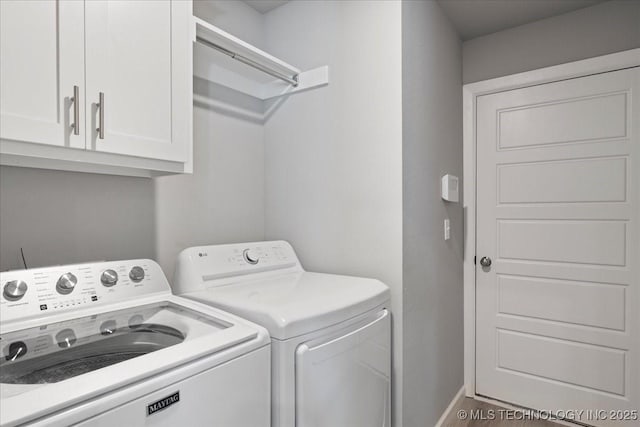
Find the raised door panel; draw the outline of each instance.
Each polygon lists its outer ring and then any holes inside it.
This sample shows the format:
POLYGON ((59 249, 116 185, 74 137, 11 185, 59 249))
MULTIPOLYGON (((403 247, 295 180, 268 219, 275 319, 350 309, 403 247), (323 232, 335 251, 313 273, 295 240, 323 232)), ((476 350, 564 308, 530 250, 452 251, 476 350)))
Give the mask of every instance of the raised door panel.
POLYGON ((186 140, 178 139, 172 134, 174 76, 172 50, 174 18, 172 11, 175 2, 146 0, 125 2, 91 1, 86 2, 86 20, 87 30, 86 45, 87 93, 86 106, 91 128, 88 141, 90 148, 99 151, 175 161, 186 161, 186 140), (100 106, 100 92, 104 97, 100 106), (104 132, 98 130, 102 127, 104 132))
POLYGON ((0 2, 0 139, 79 148, 85 148, 84 123, 84 3, 77 1, 4 1, 0 2), (78 118, 74 113, 74 86, 78 87, 79 99, 78 118), (79 123, 77 136, 73 131, 77 119, 79 123))

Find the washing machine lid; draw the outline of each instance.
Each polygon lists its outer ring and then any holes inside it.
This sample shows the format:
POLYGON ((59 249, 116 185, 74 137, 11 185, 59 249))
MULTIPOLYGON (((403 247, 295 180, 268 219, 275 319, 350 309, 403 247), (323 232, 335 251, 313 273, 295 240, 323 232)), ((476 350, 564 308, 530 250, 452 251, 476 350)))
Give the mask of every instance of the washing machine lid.
POLYGON ((24 329, 17 329, 1 333, 0 384, 2 407, 0 418, 2 424, 19 424, 80 403, 91 398, 149 378, 169 372, 174 368, 208 356, 212 367, 268 344, 267 332, 244 320, 190 300, 168 295, 137 301, 140 305, 131 303, 125 308, 97 312, 93 310, 77 317, 57 316, 24 329))
POLYGON ((338 275, 307 272, 296 272, 252 280, 239 281, 225 286, 212 287, 207 290, 182 294, 185 296, 220 308, 266 327, 272 338, 283 340, 302 335, 333 325, 354 317, 388 302, 390 295, 388 287, 378 280, 338 275))

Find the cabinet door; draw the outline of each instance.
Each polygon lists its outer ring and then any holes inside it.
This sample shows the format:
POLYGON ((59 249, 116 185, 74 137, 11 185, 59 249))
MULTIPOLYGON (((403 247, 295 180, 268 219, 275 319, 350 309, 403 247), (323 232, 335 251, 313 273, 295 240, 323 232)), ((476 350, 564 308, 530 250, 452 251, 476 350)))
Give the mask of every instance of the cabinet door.
POLYGON ((87 86, 86 107, 90 129, 87 141, 88 148, 99 151, 174 161, 186 161, 187 141, 176 137, 173 131, 174 102, 176 86, 175 57, 182 50, 190 49, 190 45, 173 46, 175 31, 173 27, 183 28, 185 24, 180 16, 180 22, 174 22, 173 10, 177 8, 176 2, 164 0, 105 1, 89 0, 86 4, 86 66, 87 86), (104 95, 100 104, 100 93, 104 95))
POLYGON ((44 1, 2 1, 0 3, 0 138, 4 139, 78 148, 85 148, 84 91, 84 3, 72 0, 44 1), (74 86, 78 87, 79 99, 78 118, 74 114, 74 86), (79 120, 78 135, 74 134, 75 121, 79 120))

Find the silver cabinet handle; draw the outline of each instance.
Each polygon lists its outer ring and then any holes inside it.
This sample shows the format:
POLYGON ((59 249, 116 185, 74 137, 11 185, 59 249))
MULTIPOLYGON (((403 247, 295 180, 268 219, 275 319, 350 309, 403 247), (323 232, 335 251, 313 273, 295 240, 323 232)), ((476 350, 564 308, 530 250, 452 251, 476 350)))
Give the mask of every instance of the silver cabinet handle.
POLYGON ((104 139, 105 135, 105 122, 104 113, 105 115, 104 93, 99 91, 99 101, 97 105, 99 109, 99 122, 97 130, 99 139, 104 139))
POLYGON ((72 101, 74 104, 74 122, 71 126, 73 129, 73 135, 80 135, 80 130, 79 117, 80 113, 79 86, 74 85, 73 90, 73 96, 72 101))

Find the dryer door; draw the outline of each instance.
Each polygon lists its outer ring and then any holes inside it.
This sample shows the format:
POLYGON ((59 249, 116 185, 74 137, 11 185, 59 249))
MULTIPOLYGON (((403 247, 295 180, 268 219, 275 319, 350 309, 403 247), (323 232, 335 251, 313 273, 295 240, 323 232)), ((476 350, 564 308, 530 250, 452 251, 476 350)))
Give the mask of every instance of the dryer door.
POLYGON ((296 351, 296 425, 308 427, 335 426, 357 426, 385 427, 390 425, 391 336, 390 331, 390 313, 385 309, 371 315, 360 322, 336 334, 301 344, 296 351))

